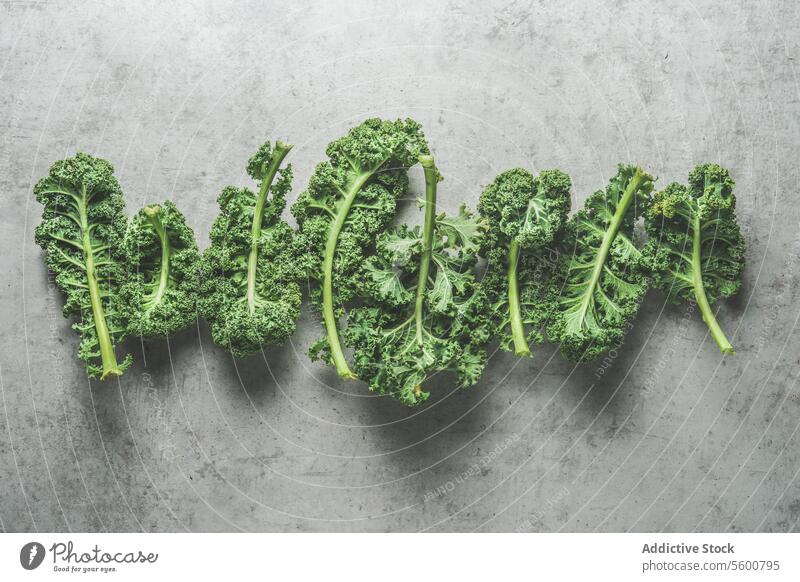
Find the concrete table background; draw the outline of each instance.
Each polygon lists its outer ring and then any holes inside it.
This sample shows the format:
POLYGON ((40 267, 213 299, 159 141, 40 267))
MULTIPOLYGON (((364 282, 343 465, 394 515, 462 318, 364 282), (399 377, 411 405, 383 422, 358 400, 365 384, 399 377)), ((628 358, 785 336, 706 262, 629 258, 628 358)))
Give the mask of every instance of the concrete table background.
MULTIPOLYGON (((0 6, 0 182, 2 194, 2 298, 0 452, 0 526, 3 530, 494 531, 776 531, 797 530, 800 517, 800 414, 798 314, 800 97, 797 73, 800 13, 793 2, 480 2, 409 2, 153 2, 3 2, 0 6), (166 342, 128 343, 138 362, 121 380, 90 384, 74 355, 77 343, 31 236, 41 211, 30 190, 52 161, 83 150, 114 162, 130 210, 170 197, 184 210, 204 249, 222 186, 248 184, 243 165, 262 140, 280 138, 297 145, 290 156, 296 172, 292 200, 303 188, 326 143, 366 116, 412 116, 423 123, 442 172, 441 206, 454 211, 462 199, 474 205, 483 186, 503 169, 560 167, 573 176, 575 207, 612 175, 618 162, 638 162, 659 177, 659 185, 682 179, 696 163, 712 160, 729 167, 737 181, 738 211, 749 245, 743 293, 721 307, 719 317, 739 351, 735 357, 722 359, 699 317, 650 293, 623 350, 608 362, 571 366, 546 344, 528 361, 495 352, 479 386, 455 392, 442 377, 428 406, 410 411, 309 361, 304 352, 321 330, 307 307, 291 344, 239 362, 213 346, 203 322, 166 342)), ((403 204, 403 219, 420 220, 412 199, 403 204)), ((422 180, 414 170, 415 195, 422 180)))

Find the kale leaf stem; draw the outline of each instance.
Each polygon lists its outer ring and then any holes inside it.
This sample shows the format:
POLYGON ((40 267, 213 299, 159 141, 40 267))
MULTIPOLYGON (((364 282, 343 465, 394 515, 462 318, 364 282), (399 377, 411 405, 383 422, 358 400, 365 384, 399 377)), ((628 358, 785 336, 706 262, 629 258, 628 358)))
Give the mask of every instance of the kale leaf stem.
POLYGON ((508 248, 508 291, 510 318, 512 336, 516 355, 521 356, 530 356, 531 352, 527 343, 525 331, 521 313, 518 285, 518 267, 520 255, 519 245, 513 238, 508 248))
POLYGON ((701 258, 702 236, 700 218, 699 212, 695 212, 692 220, 693 240, 692 267, 692 280, 695 296, 704 320, 709 328, 712 336, 723 354, 734 355, 735 351, 717 321, 712 310, 707 297, 702 277, 702 265, 701 258))
POLYGON ((122 376, 123 370, 118 364, 110 335, 97 280, 94 255, 88 221, 88 196, 85 187, 81 187, 81 195, 77 200, 87 281, 90 297, 93 318, 98 340, 102 363, 101 381, 109 376, 122 376))
POLYGON ((333 266, 338 239, 349 213, 351 207, 361 189, 376 170, 369 170, 355 175, 350 183, 345 196, 338 208, 335 218, 331 223, 327 236, 323 266, 323 318, 326 329, 327 339, 331 352, 331 357, 340 377, 347 379, 357 379, 356 375, 351 371, 342 350, 333 303, 333 266))
POLYGON ((592 274, 583 296, 580 309, 581 321, 585 322, 589 308, 593 306, 594 295, 598 288, 601 276, 613 243, 626 216, 629 208, 645 176, 644 172, 639 168, 637 168, 618 203, 615 213, 604 234, 600 248, 595 259, 592 274))
POLYGON ((259 243, 261 235, 264 208, 269 190, 282 162, 293 146, 277 141, 261 184, 256 202, 251 233, 251 246, 248 258, 247 281, 247 290, 246 294, 248 307, 251 314, 255 312, 257 300, 256 285, 257 264, 259 243))
POLYGON ((416 328, 415 337, 417 345, 422 349, 424 342, 423 326, 425 291, 426 291, 432 253, 433 239, 436 217, 436 206, 437 186, 440 176, 432 156, 420 156, 420 162, 423 168, 426 184, 425 215, 422 242, 422 252, 416 292, 415 311, 415 318, 416 328))
POLYGON ((159 304, 163 298, 167 288, 169 279, 171 247, 167 233, 164 225, 160 218, 161 209, 158 205, 145 207, 144 212, 152 226, 154 231, 159 238, 161 249, 161 260, 159 268, 159 284, 149 304, 150 309, 159 304))

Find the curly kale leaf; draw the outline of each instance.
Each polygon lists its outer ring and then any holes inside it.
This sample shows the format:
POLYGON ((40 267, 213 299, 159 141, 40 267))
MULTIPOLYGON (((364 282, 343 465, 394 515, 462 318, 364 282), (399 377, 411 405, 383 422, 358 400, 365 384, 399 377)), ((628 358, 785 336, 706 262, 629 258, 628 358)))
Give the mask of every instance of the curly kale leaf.
POLYGON ((120 291, 121 303, 126 306, 128 331, 132 335, 148 338, 165 337, 191 325, 197 319, 198 277, 200 255, 192 229, 188 226, 183 215, 170 200, 160 205, 147 206, 134 216, 128 228, 124 244, 129 262, 129 278, 120 291))
POLYGON ((75 157, 55 162, 47 175, 37 183, 34 190, 37 199, 44 207, 42 221, 35 231, 35 241, 46 251, 46 264, 55 275, 55 283, 66 296, 63 314, 80 319, 73 327, 81 337, 78 355, 85 363, 89 377, 102 379, 121 375, 131 362, 129 354, 121 363, 117 361, 114 345, 124 339, 125 329, 118 295, 119 285, 125 280, 125 258, 122 244, 127 224, 122 193, 110 162, 79 152, 75 157))
POLYGON ((451 217, 435 213, 437 181, 441 180, 431 156, 421 156, 426 178, 425 220, 423 229, 403 227, 379 235, 376 254, 367 261, 365 270, 364 305, 351 310, 344 336, 346 344, 354 348, 354 366, 360 378, 368 382, 371 390, 391 396, 410 406, 424 402, 430 394, 422 389, 425 381, 440 371, 452 371, 457 375, 459 387, 469 387, 477 382, 486 363, 485 345, 490 338, 490 327, 485 320, 486 300, 474 279, 473 268, 484 228, 478 219, 462 205, 457 216, 451 217))
POLYGON ((514 242, 523 249, 535 249, 550 244, 560 232, 570 209, 570 194, 571 182, 569 176, 559 170, 545 170, 535 177, 528 171, 520 168, 516 168, 502 173, 484 190, 480 197, 478 211, 489 224, 488 242, 493 246, 508 245, 514 242))
POLYGON ((734 183, 727 170, 716 164, 704 164, 696 167, 689 175, 688 187, 674 182, 654 195, 645 214, 645 225, 650 238, 644 250, 653 274, 653 285, 665 291, 672 302, 696 301, 713 338, 723 354, 735 354, 734 349, 717 321, 711 305, 719 299, 735 295, 741 289, 741 276, 744 266, 745 242, 735 216, 734 183))
POLYGON ((561 344, 562 355, 573 361, 588 361, 621 344, 628 326, 632 320, 647 289, 647 269, 640 250, 633 240, 634 221, 646 206, 647 198, 652 190, 653 178, 637 167, 620 165, 616 175, 605 189, 596 192, 587 199, 584 207, 568 222, 561 254, 565 263, 565 281, 556 313, 548 326, 547 332, 550 339, 561 344))
POLYGON ((292 146, 277 141, 274 146, 268 142, 262 145, 249 161, 247 167, 248 174, 260 184, 257 193, 247 188, 225 187, 218 199, 220 212, 211 229, 211 245, 204 253, 202 259, 203 298, 199 301, 200 311, 208 321, 214 342, 238 357, 244 357, 259 350, 265 344, 277 345, 285 342, 294 331, 299 314, 301 296, 298 280, 299 271, 292 250, 294 233, 291 227, 280 218, 286 203, 286 194, 291 189, 292 167, 279 168, 292 146))
POLYGON ((343 353, 339 337, 338 319, 342 314, 341 304, 355 298, 365 283, 363 265, 371 253, 378 235, 384 231, 394 217, 397 199, 406 194, 408 187, 407 171, 428 149, 420 125, 412 120, 385 121, 378 119, 369 119, 354 128, 345 136, 331 143, 326 150, 329 160, 318 165, 310 179, 308 187, 291 209, 300 227, 296 242, 297 252, 311 287, 312 300, 321 310, 327 335, 312 347, 310 354, 313 358, 319 357, 336 366, 339 375, 344 378, 354 378, 343 353))
POLYGON ((513 349, 518 356, 531 356, 530 344, 543 342, 541 329, 553 314, 559 290, 554 284, 558 261, 547 260, 555 251, 550 248, 563 229, 570 207, 570 177, 558 170, 545 170, 535 177, 526 170, 517 168, 502 173, 482 192, 477 209, 489 227, 480 253, 487 258, 487 273, 481 282, 491 306, 491 315, 502 349, 513 349))

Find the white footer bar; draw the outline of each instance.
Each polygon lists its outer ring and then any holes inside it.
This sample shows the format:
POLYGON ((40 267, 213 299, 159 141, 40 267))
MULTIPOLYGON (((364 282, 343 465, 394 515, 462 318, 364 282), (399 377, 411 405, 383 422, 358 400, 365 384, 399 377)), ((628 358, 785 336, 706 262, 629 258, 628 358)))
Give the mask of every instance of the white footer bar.
POLYGON ((197 575, 204 579, 240 580, 259 579, 404 582, 442 579, 462 581, 555 580, 720 580, 800 580, 800 534, 52 534, 11 534, 0 535, 0 580, 90 579, 125 580, 178 580, 197 575))

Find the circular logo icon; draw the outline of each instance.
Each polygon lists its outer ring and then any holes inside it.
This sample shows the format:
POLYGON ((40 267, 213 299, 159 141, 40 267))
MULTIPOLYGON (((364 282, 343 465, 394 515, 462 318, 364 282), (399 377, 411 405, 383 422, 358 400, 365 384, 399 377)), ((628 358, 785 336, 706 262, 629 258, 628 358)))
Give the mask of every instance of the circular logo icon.
POLYGON ((44 559, 45 555, 45 549, 43 545, 37 542, 29 542, 23 546, 20 552, 20 562, 23 568, 27 570, 33 570, 40 566, 44 559))

